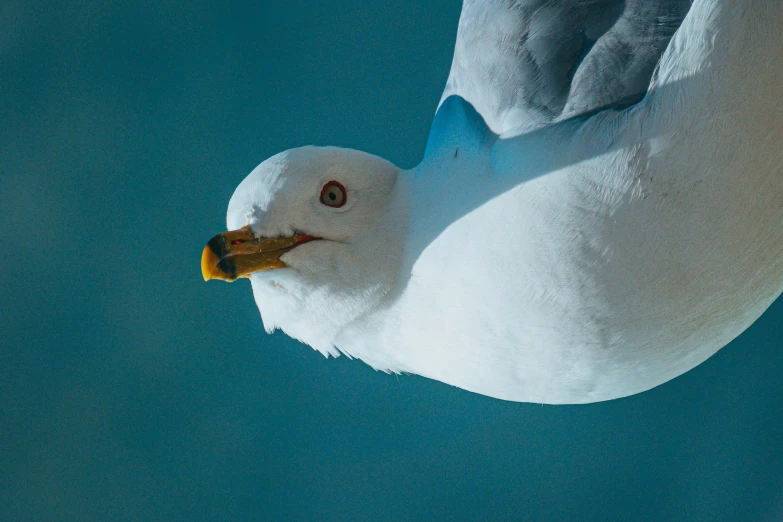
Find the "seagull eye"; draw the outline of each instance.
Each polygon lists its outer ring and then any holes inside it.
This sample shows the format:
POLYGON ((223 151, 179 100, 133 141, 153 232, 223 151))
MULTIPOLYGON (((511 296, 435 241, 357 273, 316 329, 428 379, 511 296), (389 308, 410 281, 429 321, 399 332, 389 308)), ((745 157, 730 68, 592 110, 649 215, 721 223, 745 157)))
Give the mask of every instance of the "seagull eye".
POLYGON ((321 191, 320 198, 321 203, 332 208, 339 208, 345 205, 347 198, 345 189, 342 184, 336 181, 328 181, 323 187, 321 191))

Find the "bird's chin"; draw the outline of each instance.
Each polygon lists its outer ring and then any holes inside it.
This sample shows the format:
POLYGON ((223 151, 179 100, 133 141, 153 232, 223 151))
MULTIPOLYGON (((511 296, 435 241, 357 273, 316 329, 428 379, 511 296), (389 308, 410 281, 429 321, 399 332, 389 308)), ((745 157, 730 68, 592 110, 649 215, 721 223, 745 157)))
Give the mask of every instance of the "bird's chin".
POLYGON ((283 268, 278 270, 251 274, 250 280, 255 302, 261 315, 266 331, 270 333, 278 328, 282 329, 295 313, 298 308, 296 300, 289 292, 290 286, 285 274, 291 269, 283 268))
POLYGON ((287 266, 276 270, 263 271, 251 274, 249 278, 255 295, 262 294, 270 294, 269 297, 273 299, 281 298, 281 294, 285 294, 290 287, 289 280, 292 274, 295 270, 287 266))
POLYGON ((324 316, 324 308, 319 305, 318 299, 307 299, 312 292, 307 290, 307 285, 297 278, 295 270, 284 268, 279 270, 253 274, 250 278, 256 304, 259 310, 265 330, 270 333, 277 329, 284 331, 287 335, 308 345, 327 356, 336 356, 340 354, 331 342, 335 335, 337 325, 324 316))

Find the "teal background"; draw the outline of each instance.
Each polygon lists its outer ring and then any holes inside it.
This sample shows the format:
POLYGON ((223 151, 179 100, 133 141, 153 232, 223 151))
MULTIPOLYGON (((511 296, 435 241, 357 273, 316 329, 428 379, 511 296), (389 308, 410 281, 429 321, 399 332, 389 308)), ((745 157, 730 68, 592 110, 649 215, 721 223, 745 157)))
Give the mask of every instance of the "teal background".
POLYGON ((192 1, 51 2, 4 0, 0 6, 0 520, 503 520, 783 520, 783 301, 779 300, 747 332, 700 367, 650 392, 602 404, 560 407, 500 402, 418 377, 385 375, 344 357, 332 361, 281 334, 265 335, 246 280, 232 285, 202 282, 198 260, 205 241, 224 228, 225 208, 236 185, 259 162, 282 149, 308 144, 335 144, 377 153, 408 169, 422 157, 431 119, 447 76, 460 8, 459 1, 356 2, 332 0, 265 3, 192 1))

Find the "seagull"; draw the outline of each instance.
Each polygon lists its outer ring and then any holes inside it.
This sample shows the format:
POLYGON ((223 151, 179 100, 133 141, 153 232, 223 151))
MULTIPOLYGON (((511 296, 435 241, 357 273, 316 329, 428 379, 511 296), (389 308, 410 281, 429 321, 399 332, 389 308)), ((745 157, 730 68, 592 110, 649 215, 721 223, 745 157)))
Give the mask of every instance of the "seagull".
POLYGON ((248 278, 266 330, 279 329, 329 357, 344 354, 385 372, 415 374, 502 400, 555 404, 596 402, 627 396, 653 388, 699 365, 750 326, 783 291, 783 4, 776 0, 464 0, 451 68, 420 165, 406 171, 379 157, 352 149, 310 146, 284 151, 259 164, 238 186, 227 207, 227 231, 214 236, 201 253, 204 280, 248 278))

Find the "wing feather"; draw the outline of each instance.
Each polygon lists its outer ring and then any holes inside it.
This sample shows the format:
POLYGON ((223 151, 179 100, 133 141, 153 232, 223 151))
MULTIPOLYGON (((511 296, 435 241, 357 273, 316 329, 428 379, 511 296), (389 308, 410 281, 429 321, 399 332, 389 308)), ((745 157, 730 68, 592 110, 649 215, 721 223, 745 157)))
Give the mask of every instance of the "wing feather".
POLYGON ((609 106, 625 106, 638 102, 645 94, 655 68, 669 41, 687 13, 691 0, 464 0, 451 69, 441 102, 450 95, 459 95, 473 105, 494 132, 508 135, 528 131, 550 122, 609 106))

